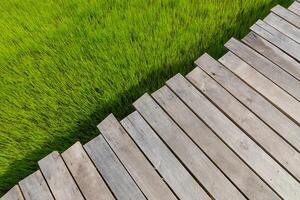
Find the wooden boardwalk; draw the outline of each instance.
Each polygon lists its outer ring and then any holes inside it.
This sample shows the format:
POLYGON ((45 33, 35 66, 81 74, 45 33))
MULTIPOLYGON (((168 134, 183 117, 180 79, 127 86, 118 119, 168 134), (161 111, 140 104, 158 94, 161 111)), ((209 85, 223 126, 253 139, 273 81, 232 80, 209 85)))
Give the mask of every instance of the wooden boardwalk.
POLYGON ((3 196, 0 200, 108 200, 151 199, 164 200, 181 199, 185 200, 212 199, 251 199, 260 200, 289 199, 293 200, 300 199, 300 22, 300 2, 295 2, 287 9, 277 5, 269 15, 252 26, 249 34, 240 41, 233 38, 225 44, 229 51, 217 61, 205 53, 195 61, 196 68, 185 76, 178 74, 167 81, 166 85, 150 95, 146 94, 134 102, 135 111, 120 122, 111 114, 98 125, 100 135, 84 145, 78 142, 62 153, 54 152, 38 162, 39 170, 21 181, 3 196))

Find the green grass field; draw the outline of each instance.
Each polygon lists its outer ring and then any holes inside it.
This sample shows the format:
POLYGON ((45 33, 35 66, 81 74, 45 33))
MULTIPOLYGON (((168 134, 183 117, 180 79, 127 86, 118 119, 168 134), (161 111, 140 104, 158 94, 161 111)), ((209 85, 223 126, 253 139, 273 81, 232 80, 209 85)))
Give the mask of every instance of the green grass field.
POLYGON ((231 36, 240 38, 248 32, 251 25, 258 19, 264 17, 272 6, 279 4, 287 7, 293 0, 156 0, 149 1, 135 0, 126 1, 118 0, 6 0, 0 2, 0 152, 0 195, 23 178, 37 169, 37 161, 54 150, 62 151, 77 141, 86 142, 99 134, 95 126, 112 111, 120 119, 133 110, 131 103, 144 93, 156 90, 169 78, 178 72, 185 73, 192 69, 194 60, 206 50, 216 58, 225 52, 223 45, 231 36))

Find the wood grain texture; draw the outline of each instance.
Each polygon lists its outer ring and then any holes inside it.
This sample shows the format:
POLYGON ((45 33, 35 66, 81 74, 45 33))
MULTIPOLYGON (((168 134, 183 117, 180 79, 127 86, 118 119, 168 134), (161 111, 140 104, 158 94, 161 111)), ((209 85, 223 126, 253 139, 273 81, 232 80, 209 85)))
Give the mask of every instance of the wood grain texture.
POLYGON ((245 195, 248 199, 259 199, 263 200, 270 199, 280 199, 275 192, 274 192, 231 150, 216 136, 214 132, 210 129, 187 107, 168 87, 165 86, 152 94, 155 99, 160 105, 174 120, 189 136, 210 158, 245 195))
POLYGON ((210 199, 209 197, 202 189, 180 162, 168 148, 161 140, 147 123, 137 111, 135 111, 127 117, 121 121, 121 122, 124 127, 151 162, 164 179, 180 199, 210 199))
POLYGON ((278 133, 297 149, 299 153, 300 147, 300 140, 299 136, 300 128, 285 115, 248 85, 240 79, 233 73, 225 67, 211 57, 207 54, 202 55, 195 63, 221 85, 254 113, 261 119, 268 124, 278 133))
POLYGON ((264 21, 275 28, 289 37, 299 43, 300 43, 300 29, 293 25, 288 22, 282 18, 277 15, 273 13, 271 13, 262 21, 264 21))
POLYGON ((300 44, 281 33, 274 28, 264 22, 260 20, 255 24, 249 28, 251 29, 251 30, 262 37, 287 53, 298 61, 300 61, 300 44))
POLYGON ((117 199, 132 200, 130 199, 144 200, 146 199, 134 181, 112 150, 105 140, 101 134, 83 146, 106 182, 117 199))
POLYGON ((217 108, 190 83, 181 75, 179 74, 167 81, 167 85, 212 129, 229 147, 233 150, 262 178, 282 197, 285 199, 294 199, 299 197, 300 193, 300 184, 293 178, 254 142, 217 108))
MULTIPOLYGON (((199 68, 196 68, 187 75, 187 79, 207 97, 219 108, 246 133, 251 138, 270 155, 279 163, 286 169, 295 177, 300 181, 300 154, 286 142, 269 127, 256 116, 220 85, 215 81, 212 78, 199 68)), ((210 63, 205 63, 208 65, 210 63)))
POLYGON ((245 199, 242 195, 233 185, 208 158, 193 142, 174 122, 157 104, 148 94, 146 94, 133 103, 134 106, 156 132, 165 142, 192 173, 214 198, 219 199, 245 199), (218 180, 217 182, 214 180, 218 180))
POLYGON ((284 52, 269 42, 256 34, 254 32, 250 32, 249 34, 242 39, 243 42, 267 58, 271 61, 276 64, 287 72, 294 77, 299 81, 300 81, 300 63, 299 63, 294 59, 284 52))
POLYGON ((55 199, 60 200, 82 200, 84 199, 76 184, 64 163, 58 152, 55 151, 50 154, 38 162, 38 164, 40 168, 42 173, 46 180, 55 199))
POLYGON ((123 128, 114 116, 111 114, 101 122, 98 126, 98 128, 112 148, 122 163, 148 199, 159 200, 173 200, 177 199, 162 179, 142 153, 123 128))
POLYGON ((64 152, 63 151, 62 156, 65 162, 78 186, 82 192, 83 196, 88 200, 113 200, 114 198, 102 178, 84 150, 80 142, 77 142, 72 146, 64 152))
POLYGON ((21 181, 19 183, 20 189, 21 189, 25 199, 28 200, 54 200, 54 199, 47 184, 40 171, 38 170, 21 181))
POLYGON ((300 3, 296 1, 292 3, 292 4, 288 9, 299 16, 300 16, 300 3))
POLYGON ((225 45, 226 49, 227 48, 236 55, 255 69, 273 82, 281 88, 297 99, 299 102, 300 98, 300 81, 296 79, 285 71, 252 49, 244 44, 233 38, 231 38, 225 45))
POLYGON ((20 189, 18 185, 17 185, 12 188, 2 197, 1 198, 0 200, 24 200, 24 199, 20 190, 20 189))
POLYGON ((300 123, 300 104, 299 102, 276 85, 259 73, 246 63, 230 52, 227 52, 221 59, 220 57, 220 62, 224 64, 228 68, 262 95, 275 105, 292 119, 299 125, 300 123))
POLYGON ((299 16, 296 14, 287 9, 286 9, 283 7, 279 5, 278 5, 271 9, 272 12, 279 16, 283 18, 287 21, 299 28, 300 28, 300 16, 299 16))

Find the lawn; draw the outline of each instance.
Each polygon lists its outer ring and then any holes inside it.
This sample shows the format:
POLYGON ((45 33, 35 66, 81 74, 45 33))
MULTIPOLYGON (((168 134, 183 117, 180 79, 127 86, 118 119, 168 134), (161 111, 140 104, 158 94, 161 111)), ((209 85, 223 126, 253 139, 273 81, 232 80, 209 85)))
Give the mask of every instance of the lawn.
POLYGON ((37 161, 54 150, 62 151, 77 141, 86 142, 97 135, 96 125, 112 111, 120 119, 133 111, 131 103, 145 92, 155 91, 169 78, 178 72, 185 73, 191 70, 195 59, 206 51, 217 58, 226 51, 222 45, 232 36, 240 38, 248 32, 250 26, 258 19, 264 17, 272 6, 279 4, 287 7, 293 0, 156 0, 133 0, 127 1, 115 0, 4 0, 0 2, 0 169, 0 196, 18 181, 37 169, 37 161))

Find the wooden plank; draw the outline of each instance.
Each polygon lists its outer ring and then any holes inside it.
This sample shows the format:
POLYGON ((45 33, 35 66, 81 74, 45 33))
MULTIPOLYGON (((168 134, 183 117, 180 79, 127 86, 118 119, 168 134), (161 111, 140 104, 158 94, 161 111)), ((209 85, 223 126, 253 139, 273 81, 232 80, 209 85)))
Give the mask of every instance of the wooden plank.
POLYGON ((206 188, 210 195, 217 199, 245 199, 242 195, 236 188, 208 158, 193 142, 176 124, 155 102, 148 94, 146 94, 133 103, 134 106, 150 125, 154 130, 165 142, 198 180, 202 185, 206 188))
POLYGON ((24 199, 20 190, 19 186, 17 185, 15 186, 8 191, 0 200, 24 200, 24 199))
POLYGON ((84 199, 72 177, 59 154, 56 150, 38 162, 38 164, 44 177, 45 178, 52 193, 55 199, 60 200, 82 200, 84 199))
POLYGON ((114 116, 111 114, 98 125, 98 128, 120 160, 130 174, 148 199, 162 199, 168 200, 177 199, 162 179, 142 153, 123 128, 114 116))
POLYGON ((221 59, 220 57, 220 62, 224 64, 224 65, 252 87, 258 92, 266 98, 275 105, 292 119, 299 125, 300 123, 300 105, 299 101, 298 101, 281 89, 276 85, 260 74, 247 64, 232 53, 228 51, 221 59))
POLYGON ((300 47, 298 43, 297 43, 293 40, 287 37, 275 29, 264 22, 260 20, 250 28, 252 31, 264 38, 287 53, 298 61, 300 61, 300 47))
POLYGON ((300 29, 293 25, 288 22, 282 18, 277 15, 273 13, 271 13, 262 21, 264 21, 275 28, 289 37, 299 43, 300 43, 300 29))
POLYGON ((292 3, 292 4, 288 9, 299 16, 300 16, 300 3, 295 1, 295 2, 292 3))
POLYGON ((300 28, 300 16, 299 16, 296 14, 287 9, 286 9, 283 7, 279 5, 278 5, 271 9, 272 12, 283 18, 287 21, 299 28, 300 28))
POLYGON ((63 151, 62 156, 73 177, 85 198, 85 199, 90 200, 98 199, 101 200, 110 200, 114 199, 114 198, 107 186, 90 159, 84 150, 80 142, 77 142, 72 146, 64 152, 63 151))
POLYGON ((19 183, 20 189, 21 189, 25 199, 28 200, 54 200, 54 199, 47 184, 40 171, 41 170, 38 170, 21 181, 19 183))
POLYGON ((282 197, 285 199, 297 199, 300 194, 300 184, 291 176, 277 163, 256 144, 219 110, 180 74, 179 74, 167 81, 167 85, 214 131, 229 147, 233 150, 262 178, 282 197))
POLYGON ((212 77, 228 91, 232 94, 241 102, 251 110, 261 119, 268 124, 278 133, 297 149, 299 153, 300 147, 300 139, 299 135, 300 131, 300 127, 298 126, 269 102, 241 80, 230 71, 222 65, 207 54, 203 54, 195 63, 197 65, 212 77))
POLYGON ((139 200, 141 199, 145 200, 146 199, 134 181, 128 173, 122 164, 109 146, 101 134, 83 146, 85 149, 104 179, 117 199, 128 200, 135 199, 139 200))
POLYGON ((299 81, 300 81, 300 63, 299 63, 294 59, 278 48, 258 35, 251 31, 248 35, 243 38, 242 41, 258 52, 263 55, 274 63, 281 67, 283 69, 294 77, 299 81))
POLYGON ((276 65, 261 55, 242 43, 237 40, 233 38, 231 38, 225 45, 226 49, 227 48, 236 55, 244 61, 250 65, 266 77, 268 78, 280 87, 298 100, 300 100, 300 81, 296 79, 292 76, 276 65))
POLYGON ((272 34, 277 39, 288 43, 288 45, 293 46, 295 48, 299 47, 300 44, 298 43, 294 40, 278 30, 264 21, 263 20, 259 20, 254 24, 262 28, 266 31, 272 34))
MULTIPOLYGON (((220 85, 199 68, 196 68, 187 75, 187 79, 197 88, 219 108, 247 134, 251 138, 270 155, 276 160, 299 181, 300 179, 300 154, 264 123, 233 96, 228 92, 220 85)), ((206 65, 210 65, 207 62, 206 65)))
POLYGON ((265 200, 268 199, 280 199, 275 192, 274 192, 232 151, 214 134, 212 130, 207 127, 172 91, 167 87, 165 86, 152 94, 155 99, 161 106, 189 136, 213 161, 242 192, 249 199, 265 200))
POLYGON ((154 166, 180 199, 210 199, 209 197, 202 189, 194 179, 184 167, 161 140, 147 123, 141 116, 138 112, 135 111, 127 117, 121 121, 121 123, 137 144, 142 150, 154 166))

